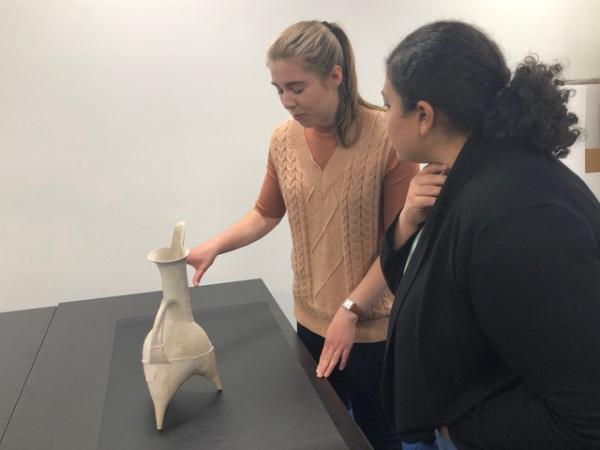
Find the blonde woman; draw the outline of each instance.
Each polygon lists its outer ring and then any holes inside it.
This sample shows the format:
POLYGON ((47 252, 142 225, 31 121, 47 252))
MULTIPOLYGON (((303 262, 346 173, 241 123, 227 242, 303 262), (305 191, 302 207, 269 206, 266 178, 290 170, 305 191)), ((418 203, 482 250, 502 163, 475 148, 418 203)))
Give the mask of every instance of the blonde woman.
POLYGON ((332 385, 374 447, 384 449, 401 448, 401 444, 384 419, 381 406, 380 379, 388 320, 392 298, 386 287, 378 259, 379 244, 383 231, 393 220, 405 199, 410 180, 418 171, 418 165, 399 161, 385 133, 385 114, 381 109, 364 101, 358 93, 353 53, 347 36, 338 25, 326 22, 306 21, 292 25, 282 32, 268 50, 268 64, 272 81, 282 105, 293 117, 276 128, 271 137, 266 175, 256 205, 241 220, 210 240, 193 249, 187 260, 196 270, 193 280, 195 287, 218 255, 250 244, 265 236, 288 214, 293 244, 292 252, 294 308, 299 337, 318 362, 317 377, 328 377, 332 385))

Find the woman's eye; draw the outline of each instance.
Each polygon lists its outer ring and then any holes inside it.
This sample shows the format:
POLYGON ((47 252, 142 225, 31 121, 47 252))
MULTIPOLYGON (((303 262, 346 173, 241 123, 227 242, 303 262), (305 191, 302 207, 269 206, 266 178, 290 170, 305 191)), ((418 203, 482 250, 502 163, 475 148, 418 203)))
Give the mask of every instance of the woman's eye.
POLYGON ((303 91, 303 89, 294 89, 291 91, 295 94, 301 94, 303 91))

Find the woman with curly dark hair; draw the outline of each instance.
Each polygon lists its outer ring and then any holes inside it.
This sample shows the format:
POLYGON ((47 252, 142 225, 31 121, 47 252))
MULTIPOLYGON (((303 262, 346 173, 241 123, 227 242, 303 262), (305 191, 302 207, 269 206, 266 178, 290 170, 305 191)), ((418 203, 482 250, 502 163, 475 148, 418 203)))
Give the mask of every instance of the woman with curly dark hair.
POLYGON ((400 159, 429 164, 412 180, 404 207, 385 235, 381 257, 385 277, 395 296, 388 333, 383 380, 383 395, 386 413, 405 441, 425 441, 437 434, 439 448, 512 450, 525 449, 600 449, 600 204, 583 182, 559 161, 578 137, 577 117, 566 109, 569 92, 561 87, 561 65, 545 65, 532 56, 525 59, 512 76, 497 45, 479 29, 461 22, 447 21, 426 24, 406 37, 389 56, 383 93, 387 108, 387 131, 400 159))

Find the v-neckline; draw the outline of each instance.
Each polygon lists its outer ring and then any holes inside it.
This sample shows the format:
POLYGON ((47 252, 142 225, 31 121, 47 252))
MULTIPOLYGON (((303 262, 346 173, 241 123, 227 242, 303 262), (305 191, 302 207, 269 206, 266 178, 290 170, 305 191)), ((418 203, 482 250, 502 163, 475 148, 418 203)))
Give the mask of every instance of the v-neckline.
POLYGON ((326 165, 322 169, 317 163, 311 154, 305 134, 305 129, 298 123, 294 123, 291 131, 292 141, 292 146, 296 148, 297 156, 302 165, 306 168, 306 173, 307 179, 316 191, 323 195, 328 191, 338 178, 344 172, 344 168, 347 167, 353 157, 354 152, 349 149, 342 150, 338 143, 326 165))
MULTIPOLYGON (((306 135, 307 129, 303 127, 302 134, 302 140, 301 144, 306 150, 310 159, 317 170, 318 170, 323 174, 327 169, 332 161, 336 156, 340 149, 339 148, 339 144, 336 140, 336 145, 323 167, 318 164, 314 157, 308 142, 306 135)), ((317 133, 324 134, 316 130, 314 131, 317 133)))
POLYGON ((448 209, 454 202, 471 178, 489 158, 488 153, 481 151, 481 135, 471 135, 465 143, 435 203, 431 209, 418 235, 418 241, 414 243, 414 251, 411 257, 411 264, 407 266, 401 282, 396 292, 396 299, 390 313, 390 324, 395 323, 413 283, 419 272, 421 264, 446 214, 448 209))

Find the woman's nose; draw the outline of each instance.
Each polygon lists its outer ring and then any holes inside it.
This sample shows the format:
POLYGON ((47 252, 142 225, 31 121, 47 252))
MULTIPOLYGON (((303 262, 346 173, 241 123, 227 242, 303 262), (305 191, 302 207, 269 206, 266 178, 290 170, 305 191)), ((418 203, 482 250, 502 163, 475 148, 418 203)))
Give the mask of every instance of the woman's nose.
POLYGON ((284 108, 288 110, 290 110, 297 106, 296 102, 288 92, 284 92, 281 96, 281 102, 284 108))

